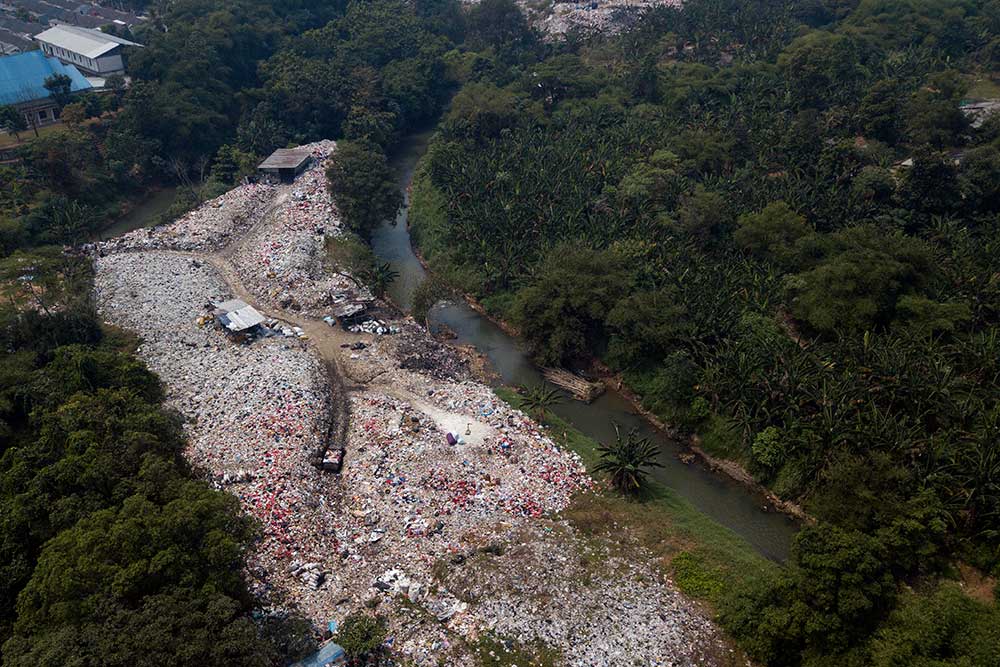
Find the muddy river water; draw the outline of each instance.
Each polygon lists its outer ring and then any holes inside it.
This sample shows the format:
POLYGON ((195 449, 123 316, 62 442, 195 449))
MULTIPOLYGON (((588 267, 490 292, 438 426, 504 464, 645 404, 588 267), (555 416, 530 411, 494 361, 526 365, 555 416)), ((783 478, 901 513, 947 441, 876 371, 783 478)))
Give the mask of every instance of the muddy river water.
MULTIPOLYGON (((783 514, 767 508, 765 500, 751 490, 698 464, 685 464, 677 458, 685 447, 635 413, 633 407, 619 394, 610 390, 590 404, 567 399, 551 410, 590 438, 606 442, 614 437, 613 423, 618 423, 625 430, 636 427, 640 434, 654 440, 661 448, 660 463, 665 467, 653 469, 653 477, 672 489, 702 512, 739 535, 765 556, 778 562, 787 559, 791 542, 798 528, 798 523, 783 514)), ((536 385, 544 380, 517 340, 463 302, 440 304, 430 314, 430 325, 444 324, 457 334, 457 343, 472 345, 488 357, 506 385, 536 385)), ((376 255, 400 274, 390 287, 390 296, 399 307, 408 311, 413 291, 426 275, 412 249, 408 227, 408 200, 394 221, 386 222, 373 236, 373 247, 376 255)), ((392 159, 405 193, 417 162, 426 148, 431 133, 417 134, 404 142, 392 159)))

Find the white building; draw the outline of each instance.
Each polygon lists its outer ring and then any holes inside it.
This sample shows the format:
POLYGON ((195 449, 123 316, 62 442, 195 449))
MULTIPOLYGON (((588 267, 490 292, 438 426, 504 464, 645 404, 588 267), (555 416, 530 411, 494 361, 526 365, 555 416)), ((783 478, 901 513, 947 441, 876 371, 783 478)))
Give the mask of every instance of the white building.
POLYGON ((33 37, 46 54, 57 58, 64 63, 73 65, 86 74, 95 76, 104 77, 125 71, 122 56, 122 48, 126 46, 141 47, 142 45, 97 30, 67 25, 57 25, 33 37))

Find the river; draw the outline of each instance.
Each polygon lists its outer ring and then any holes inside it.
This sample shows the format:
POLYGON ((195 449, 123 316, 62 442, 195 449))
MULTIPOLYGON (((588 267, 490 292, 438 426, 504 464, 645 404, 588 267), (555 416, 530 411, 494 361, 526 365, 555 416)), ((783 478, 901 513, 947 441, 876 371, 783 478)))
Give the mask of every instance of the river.
POLYGON ((177 190, 177 186, 168 186, 153 192, 139 202, 127 213, 116 220, 97 234, 100 240, 112 239, 137 229, 148 227, 155 223, 159 215, 166 212, 174 202, 177 190))
MULTIPOLYGON (((551 410, 590 438, 606 442, 614 438, 613 422, 617 422, 626 430, 635 427, 641 435, 653 439, 661 448, 660 462, 664 467, 651 470, 653 477, 676 492, 701 511, 739 535, 766 557, 779 562, 787 559, 791 542, 798 529, 798 523, 780 512, 768 511, 764 498, 745 487, 698 464, 684 464, 678 458, 684 447, 635 413, 633 407, 619 394, 610 390, 590 404, 567 399, 551 410)), ((432 310, 429 318, 431 325, 444 324, 457 334, 457 343, 470 344, 488 357, 505 384, 513 385, 534 385, 545 381, 517 341, 465 303, 440 304, 432 310)), ((400 308, 409 310, 413 291, 425 277, 425 271, 412 250, 407 222, 409 198, 406 193, 406 202, 394 222, 386 222, 373 235, 372 244, 376 256, 389 263, 400 275, 390 286, 389 295, 400 308)), ((432 132, 426 132, 407 139, 391 160, 405 194, 416 164, 426 149, 432 132)))

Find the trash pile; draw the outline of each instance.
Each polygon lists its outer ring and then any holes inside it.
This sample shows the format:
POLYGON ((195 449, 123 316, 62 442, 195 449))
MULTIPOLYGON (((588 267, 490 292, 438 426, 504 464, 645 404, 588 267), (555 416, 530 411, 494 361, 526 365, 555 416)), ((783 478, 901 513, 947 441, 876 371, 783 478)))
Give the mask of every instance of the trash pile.
POLYGON ((269 212, 269 223, 255 228, 241 243, 233 258, 233 264, 244 285, 264 303, 275 307, 317 316, 325 315, 332 305, 346 300, 372 298, 345 276, 330 273, 325 270, 325 236, 339 234, 340 222, 328 190, 325 172, 325 160, 335 149, 336 144, 330 140, 309 144, 314 163, 291 184, 285 186, 269 212))
POLYGON ((97 259, 95 282, 98 308, 105 320, 137 332, 143 341, 137 352, 166 383, 168 402, 186 417, 189 440, 188 459, 207 470, 241 500, 246 510, 260 520, 264 529, 263 549, 274 554, 291 552, 309 526, 296 525, 288 518, 300 511, 304 503, 303 480, 318 474, 307 462, 320 446, 328 422, 330 395, 321 363, 298 342, 270 338, 251 346, 234 345, 215 327, 199 327, 196 319, 206 302, 228 297, 225 286, 210 267, 169 251, 119 253, 97 259))
MULTIPOLYGON (((119 245, 118 252, 96 257, 95 291, 99 312, 108 322, 135 331, 143 340, 137 352, 165 382, 168 402, 185 416, 189 442, 186 457, 261 522, 263 535, 247 562, 253 594, 299 610, 319 626, 373 606, 388 617, 391 650, 417 665, 472 665, 467 642, 487 632, 553 645, 574 665, 690 664, 716 636, 710 624, 652 570, 604 553, 599 575, 615 572, 613 580, 590 575, 572 555, 590 543, 552 517, 593 484, 579 458, 555 445, 530 418, 502 401, 485 385, 470 379, 469 361, 412 322, 380 322, 398 335, 351 338, 344 332, 298 320, 309 332, 269 321, 283 336, 263 337, 252 345, 233 344, 218 327, 199 325, 213 303, 231 299, 232 270, 187 254, 119 245), (320 352, 350 368, 351 389, 335 395, 320 352), (330 436, 333 414, 348 414, 344 432, 330 436), (529 552, 515 549, 527 540, 529 552)), ((234 270, 263 303, 282 305, 288 298, 318 318, 337 281, 322 272, 322 226, 335 223, 318 166, 278 192, 265 215, 231 256, 234 270)), ((315 150, 330 152, 333 143, 323 141, 315 150)))
POLYGON ((96 244, 100 253, 142 250, 165 249, 188 251, 211 251, 223 247, 262 219, 266 214, 279 189, 265 184, 246 184, 235 188, 220 196, 205 203, 172 223, 148 229, 137 229, 120 237, 96 244))
POLYGON ((615 34, 629 26, 642 11, 656 6, 681 6, 681 0, 593 0, 582 2, 557 2, 550 5, 541 5, 543 14, 538 12, 539 4, 528 0, 519 0, 518 4, 532 23, 549 36, 561 36, 574 29, 586 32, 596 32, 615 34))
POLYGON ((423 329, 414 323, 408 323, 401 326, 401 335, 385 341, 385 354, 397 359, 400 368, 426 374, 438 379, 461 381, 471 378, 470 363, 468 359, 456 353, 454 348, 440 342, 427 335, 423 329))
POLYGON ((526 526, 506 542, 477 556, 487 562, 475 568, 472 560, 450 564, 441 582, 469 603, 469 613, 457 616, 450 627, 463 636, 487 626, 496 635, 527 645, 537 642, 560 650, 564 664, 576 666, 665 665, 717 664, 715 657, 729 652, 713 625, 647 563, 634 555, 621 554, 618 544, 603 543, 577 536, 569 525, 559 521, 538 521, 526 526), (497 575, 515 570, 516 576, 497 575))
POLYGON ((326 579, 328 572, 321 569, 321 565, 316 562, 306 563, 304 564, 297 560, 292 562, 288 569, 288 573, 292 576, 297 578, 304 584, 313 590, 317 590, 322 586, 326 579))
POLYGON ((368 333, 374 335, 384 335, 397 334, 400 332, 400 328, 385 321, 373 318, 365 321, 359 324, 349 326, 347 330, 356 333, 368 333))

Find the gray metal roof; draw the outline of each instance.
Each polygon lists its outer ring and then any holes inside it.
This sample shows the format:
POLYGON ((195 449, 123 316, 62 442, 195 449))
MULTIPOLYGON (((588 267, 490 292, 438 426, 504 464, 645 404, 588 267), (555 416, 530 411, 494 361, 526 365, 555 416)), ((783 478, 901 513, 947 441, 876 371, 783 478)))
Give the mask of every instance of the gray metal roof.
POLYGON ((34 39, 86 57, 96 59, 121 45, 134 46, 142 46, 136 43, 97 30, 66 25, 57 25, 36 35, 34 39))
POLYGON ((257 310, 240 299, 234 299, 223 302, 213 304, 217 310, 217 315, 227 329, 237 332, 245 330, 265 322, 266 318, 257 310))
POLYGON ((259 169, 286 169, 297 168, 311 158, 311 150, 307 147, 301 147, 292 149, 278 149, 259 165, 259 169))

